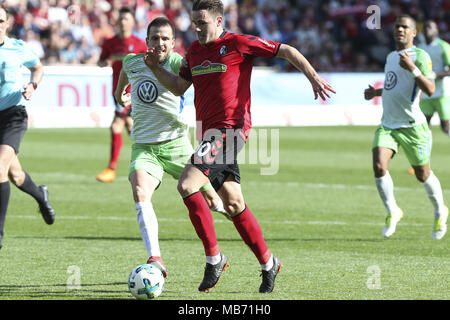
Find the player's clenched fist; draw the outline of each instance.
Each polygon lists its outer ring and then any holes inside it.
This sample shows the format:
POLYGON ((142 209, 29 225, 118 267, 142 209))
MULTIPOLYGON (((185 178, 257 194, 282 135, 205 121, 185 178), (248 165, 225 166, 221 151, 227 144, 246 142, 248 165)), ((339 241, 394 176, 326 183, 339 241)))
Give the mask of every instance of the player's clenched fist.
POLYGON ((399 53, 399 57, 400 55, 399 65, 403 68, 410 71, 414 70, 416 67, 412 59, 408 54, 407 52, 403 52, 399 53))
POLYGON ((151 68, 155 67, 158 63, 158 57, 155 53, 155 48, 149 48, 145 54, 144 57, 144 61, 146 65, 150 68, 151 68))
POLYGON ((374 98, 374 97, 378 95, 376 89, 370 85, 369 84, 369 88, 365 89, 364 93, 364 97, 366 100, 370 100, 374 98))

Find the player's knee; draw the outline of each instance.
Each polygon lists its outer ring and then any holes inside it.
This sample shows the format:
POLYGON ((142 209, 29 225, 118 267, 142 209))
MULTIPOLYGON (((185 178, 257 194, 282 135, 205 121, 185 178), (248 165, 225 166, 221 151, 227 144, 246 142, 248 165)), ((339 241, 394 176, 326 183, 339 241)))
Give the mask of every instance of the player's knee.
POLYGON ((198 191, 198 188, 195 188, 189 181, 185 179, 186 180, 179 180, 177 187, 177 189, 180 195, 184 198, 198 191))
POLYGON ((245 208, 245 203, 242 201, 238 199, 233 199, 224 203, 224 208, 232 217, 237 215, 242 212, 245 208))
POLYGON ((415 175, 417 179, 419 182, 423 183, 429 178, 430 174, 430 170, 428 170, 424 168, 414 168, 415 175))
POLYGON ((111 125, 111 131, 114 133, 121 133, 123 129, 124 125, 124 121, 122 119, 118 118, 115 118, 111 125))
POLYGON ((377 162, 373 164, 373 169, 375 177, 379 178, 384 176, 386 174, 387 170, 381 163, 377 162))
POLYGON ((22 185, 25 179, 25 172, 24 174, 23 170, 9 170, 8 175, 9 179, 14 185, 18 186, 22 185))
POLYGON ((134 186, 133 187, 133 194, 135 202, 144 202, 149 200, 150 199, 150 195, 146 191, 145 189, 138 185, 134 186))

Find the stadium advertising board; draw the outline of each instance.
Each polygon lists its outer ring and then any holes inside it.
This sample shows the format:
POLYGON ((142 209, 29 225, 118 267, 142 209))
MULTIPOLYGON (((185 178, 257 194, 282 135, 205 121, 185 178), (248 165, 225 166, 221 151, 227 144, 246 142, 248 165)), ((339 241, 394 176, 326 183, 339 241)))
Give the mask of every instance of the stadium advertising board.
MULTIPOLYGON (((330 82, 337 92, 326 102, 315 100, 309 83, 305 76, 295 73, 278 73, 271 70, 254 68, 251 86, 252 94, 252 118, 254 126, 309 126, 332 125, 377 125, 380 121, 382 110, 380 97, 369 101, 364 100, 363 93, 369 84, 377 88, 383 87, 384 73, 338 73, 320 74, 330 82)), ((29 113, 30 127, 50 128, 55 127, 109 127, 114 111, 112 93, 111 68, 70 66, 64 67, 45 67, 45 75, 27 108, 29 113)), ((191 126, 195 126, 195 114, 193 104, 193 87, 186 92, 185 99, 186 106, 183 111, 191 126)), ((24 72, 24 84, 27 80, 29 75, 24 72)), ((449 85, 450 80, 446 78, 446 85, 449 85)))

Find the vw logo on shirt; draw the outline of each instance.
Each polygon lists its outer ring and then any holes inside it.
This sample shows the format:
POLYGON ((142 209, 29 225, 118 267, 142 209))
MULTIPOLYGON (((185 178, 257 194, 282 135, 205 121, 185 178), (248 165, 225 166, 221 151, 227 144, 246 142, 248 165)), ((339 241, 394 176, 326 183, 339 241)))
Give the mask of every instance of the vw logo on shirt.
POLYGON ((384 84, 384 89, 389 90, 393 88, 394 88, 397 83, 397 76, 394 72, 390 71, 386 73, 384 84))
POLYGON ((137 90, 137 94, 140 100, 146 103, 152 103, 157 100, 158 94, 158 90, 156 85, 150 80, 146 80, 141 82, 138 86, 137 90))

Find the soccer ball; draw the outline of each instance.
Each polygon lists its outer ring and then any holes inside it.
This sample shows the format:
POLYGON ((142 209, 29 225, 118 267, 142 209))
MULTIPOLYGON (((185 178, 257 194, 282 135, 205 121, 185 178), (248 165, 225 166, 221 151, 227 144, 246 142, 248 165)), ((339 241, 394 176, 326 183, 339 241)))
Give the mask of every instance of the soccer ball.
POLYGON ((155 298, 159 296, 162 292, 164 288, 164 278, 162 272, 158 268, 148 264, 144 264, 134 268, 131 272, 128 279, 128 286, 131 293, 136 299, 143 300, 147 300, 155 298))

